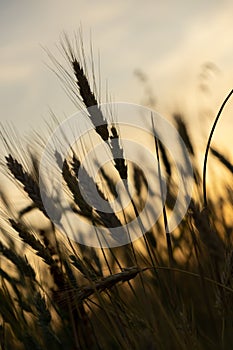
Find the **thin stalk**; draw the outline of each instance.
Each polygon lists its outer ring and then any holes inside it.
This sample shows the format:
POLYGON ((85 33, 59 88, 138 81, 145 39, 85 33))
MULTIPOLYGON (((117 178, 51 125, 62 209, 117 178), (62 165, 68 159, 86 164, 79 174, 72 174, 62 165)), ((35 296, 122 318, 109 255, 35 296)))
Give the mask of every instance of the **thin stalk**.
POLYGON ((213 135, 219 119, 224 108, 226 104, 230 98, 233 93, 233 89, 232 89, 223 102, 216 117, 209 136, 207 144, 204 158, 203 173, 203 195, 204 207, 207 207, 207 199, 206 180, 207 163, 209 151, 213 135))

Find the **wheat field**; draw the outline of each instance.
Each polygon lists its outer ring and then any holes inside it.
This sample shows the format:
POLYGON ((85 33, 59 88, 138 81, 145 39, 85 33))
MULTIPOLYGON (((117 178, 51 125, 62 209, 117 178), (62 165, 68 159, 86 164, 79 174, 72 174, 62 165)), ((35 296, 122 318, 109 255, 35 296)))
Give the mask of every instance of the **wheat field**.
MULTIPOLYGON (((81 244, 61 232, 46 210, 42 196, 39 172, 40 164, 40 151, 44 145, 36 134, 33 141, 35 151, 31 151, 17 139, 12 140, 12 135, 4 134, 5 150, 1 166, 2 172, 8 176, 14 188, 19 189, 25 204, 20 210, 14 208, 14 198, 0 188, 1 202, 0 275, 0 346, 2 350, 11 349, 70 349, 74 350, 95 349, 232 349, 233 339, 233 253, 231 212, 233 204, 232 185, 233 166, 221 150, 211 147, 212 136, 224 106, 232 95, 232 90, 222 105, 206 143, 206 153, 202 170, 198 168, 196 161, 197 152, 192 141, 192 133, 184 115, 174 113, 173 118, 177 131, 185 144, 192 164, 194 177, 193 193, 185 216, 173 232, 168 229, 167 220, 173 209, 177 193, 176 172, 174 164, 166 147, 155 136, 153 148, 156 161, 167 182, 167 195, 162 213, 154 225, 136 240, 121 246, 95 248, 81 244), (209 194, 206 178, 208 156, 216 159, 219 167, 229 174, 216 196, 209 194)), ((56 71, 76 105, 85 110, 86 117, 93 126, 91 137, 105 143, 114 160, 112 167, 101 168, 101 185, 82 167, 82 158, 87 149, 84 141, 72 149, 64 162, 58 150, 55 155, 65 191, 74 214, 97 229, 103 227, 110 236, 113 228, 123 227, 124 223, 136 219, 138 232, 143 229, 140 215, 147 192, 155 190, 149 187, 146 175, 137 165, 126 161, 120 132, 112 116, 107 120, 101 110, 93 71, 87 69, 86 56, 81 42, 78 49, 65 36, 62 47, 68 70, 50 54, 56 71), (130 178, 136 192, 128 209, 118 213, 111 211, 111 199, 117 196, 115 178, 123 180, 125 193, 129 192, 128 183, 130 178), (109 212, 98 209, 91 191, 91 185, 95 186, 100 197, 104 199, 109 212), (79 176, 80 167, 85 173, 86 183, 81 183, 79 176), (83 197, 84 191, 91 200, 89 204, 83 197)), ((59 208, 52 202, 59 221, 59 208)), ((45 188, 43 194, 49 198, 49 192, 45 188)))

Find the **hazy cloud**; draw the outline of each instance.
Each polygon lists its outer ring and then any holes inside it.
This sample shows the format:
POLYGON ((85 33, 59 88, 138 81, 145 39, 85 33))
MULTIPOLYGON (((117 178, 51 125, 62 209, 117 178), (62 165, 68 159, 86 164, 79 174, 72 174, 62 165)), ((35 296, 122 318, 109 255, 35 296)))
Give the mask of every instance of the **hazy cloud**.
MULTIPOLYGON (((45 46, 55 53, 60 34, 65 31, 71 34, 82 24, 84 35, 84 40, 89 46, 89 33, 91 29, 95 49, 100 49, 103 85, 107 77, 115 99, 139 103, 142 91, 133 74, 134 68, 140 68, 149 76, 150 81, 159 100, 165 103, 180 94, 189 93, 197 82, 200 66, 206 60, 214 62, 220 69, 225 78, 221 80, 221 86, 226 89, 230 86, 233 76, 233 52, 232 21, 233 5, 231 1, 202 1, 188 2, 184 0, 175 1, 119 1, 115 2, 103 1, 76 1, 72 0, 65 2, 52 0, 48 1, 33 2, 23 1, 18 2, 10 1, 0 3, 0 18, 1 22, 0 43, 0 89, 1 121, 13 120, 20 129, 27 129, 29 125, 42 124, 42 118, 48 115, 48 106, 54 108, 57 113, 70 113, 75 110, 62 90, 56 78, 49 70, 44 63, 49 61, 40 45, 45 46)), ((215 84, 219 87, 219 82, 215 84)))

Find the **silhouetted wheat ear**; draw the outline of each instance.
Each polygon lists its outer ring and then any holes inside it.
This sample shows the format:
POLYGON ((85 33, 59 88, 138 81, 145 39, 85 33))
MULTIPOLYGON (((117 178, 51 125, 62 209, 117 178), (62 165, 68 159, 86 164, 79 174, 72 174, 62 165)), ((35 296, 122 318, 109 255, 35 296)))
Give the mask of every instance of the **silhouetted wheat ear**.
MULTIPOLYGON (((44 205, 42 201, 41 194, 39 186, 30 174, 29 174, 25 171, 20 163, 10 155, 7 156, 9 157, 5 157, 7 163, 6 164, 11 173, 14 177, 14 178, 20 182, 23 187, 24 190, 39 210, 41 210, 44 215, 48 218, 50 218, 49 217, 44 207, 44 205)), ((59 221, 60 215, 54 207, 54 211, 55 209, 57 214, 57 218, 59 221)), ((52 202, 50 200, 51 204, 52 206, 52 202)))
POLYGON ((26 226, 20 223, 13 220, 14 219, 9 219, 9 221, 11 225, 18 233, 20 238, 31 247, 35 250, 37 255, 41 257, 48 265, 53 265, 54 261, 48 249, 45 247, 43 245, 39 240, 34 237, 34 235, 29 232, 26 226))
POLYGON ((162 160, 167 174, 170 179, 172 173, 171 166, 167 153, 167 151, 163 144, 159 139, 158 142, 159 149, 161 153, 162 160))
MULTIPOLYGON (((108 124, 107 120, 105 119, 99 107, 98 108, 98 103, 96 98, 94 94, 91 90, 88 80, 85 75, 84 72, 79 63, 75 58, 72 62, 73 67, 79 89, 79 91, 85 105, 88 109, 89 117, 95 127, 96 132, 99 134, 104 141, 109 141, 109 137, 108 124)), ((119 136, 115 127, 113 125, 111 129, 113 135, 111 139, 117 139, 117 145, 112 146, 112 143, 110 139, 110 147, 113 155, 114 160, 114 164, 119 174, 122 179, 127 179, 127 167, 124 158, 123 154, 123 150, 120 146, 119 141, 119 136)))
POLYGON ((110 145, 112 152, 113 155, 115 168, 116 168, 122 180, 123 179, 127 179, 128 172, 126 162, 124 158, 123 148, 120 146, 119 139, 119 135, 115 126, 112 126, 111 129, 112 135, 110 138, 110 145))
POLYGON ((115 185, 113 182, 113 181, 109 175, 107 174, 103 168, 102 166, 100 169, 100 172, 104 180, 106 181, 108 188, 115 199, 116 197, 117 199, 118 194, 116 190, 115 185))
POLYGON ((94 225, 103 224, 106 228, 117 227, 121 226, 121 223, 117 216, 112 212, 112 208, 108 202, 108 200, 104 195, 97 184, 93 181, 92 177, 88 174, 84 168, 83 169, 84 176, 81 184, 78 177, 79 173, 79 169, 81 165, 80 161, 78 160, 76 156, 73 156, 71 165, 74 175, 71 172, 68 162, 65 160, 63 164, 62 170, 62 174, 65 181, 73 196, 75 203, 80 207, 80 212, 76 212, 90 219, 94 225), (98 194, 104 199, 106 204, 109 208, 108 212, 101 211, 99 208, 99 204, 98 197, 96 200, 96 193, 93 194, 91 190, 92 187, 96 187, 98 194), (83 198, 82 193, 85 193, 91 204, 87 203, 85 199, 83 198))
POLYGON ((48 265, 49 265, 51 274, 53 278, 55 284, 60 288, 64 288, 65 283, 65 279, 64 275, 62 271, 58 265, 57 261, 52 257, 50 252, 48 248, 44 247, 27 229, 24 225, 11 219, 9 219, 9 221, 12 226, 19 235, 21 239, 36 251, 38 256, 43 259, 44 262, 48 265))
POLYGON ((43 336, 43 340, 44 346, 48 348, 51 344, 57 344, 57 348, 61 350, 61 344, 60 340, 59 340, 51 327, 52 316, 51 315, 49 308, 47 307, 45 299, 42 297, 39 291, 37 291, 37 292, 34 299, 36 312, 35 312, 37 319, 38 325, 42 331, 43 336))
POLYGON ((91 218, 93 217, 93 210, 91 206, 84 200, 81 194, 78 181, 76 177, 72 174, 67 161, 65 160, 63 164, 62 170, 62 174, 65 181, 73 196, 74 202, 78 205, 84 216, 91 218))
POLYGON ((212 154, 229 170, 233 175, 233 166, 228 159, 215 149, 211 147, 210 149, 212 154))
POLYGON ((21 274, 22 277, 26 276, 32 279, 33 280, 35 280, 35 272, 33 268, 28 264, 27 260, 22 257, 14 252, 13 250, 7 247, 0 241, 0 253, 4 256, 16 266, 18 270, 21 274))
POLYGON ((190 154, 194 156, 195 155, 194 151, 194 148, 191 141, 191 138, 188 132, 187 126, 184 120, 180 114, 175 114, 174 117, 175 120, 177 125, 178 131, 188 150, 190 154))
POLYGON ((112 147, 112 143, 109 139, 108 122, 104 116, 99 106, 99 104, 95 95, 91 89, 89 82, 83 68, 80 63, 75 56, 73 51, 67 38, 66 37, 67 44, 67 48, 63 47, 63 48, 68 59, 72 66, 74 74, 76 78, 76 82, 79 89, 79 93, 83 102, 85 106, 88 110, 88 114, 91 121, 95 128, 96 132, 100 135, 103 140, 108 142, 114 158, 114 164, 119 174, 122 179, 127 179, 127 166, 123 154, 123 150, 120 146, 119 141, 119 135, 114 125, 111 129, 113 137, 110 139, 117 138, 117 145, 115 141, 114 147, 112 147))
POLYGON ((147 187, 148 187, 148 184, 144 173, 138 166, 134 164, 133 167, 133 171, 134 184, 136 191, 138 197, 140 197, 143 184, 147 187))
MULTIPOLYGON (((72 160, 72 164, 71 165, 77 180, 79 181, 78 178, 79 172, 80 166, 81 168, 81 163, 78 158, 74 155, 72 160)), ((85 171, 86 175, 85 177, 87 181, 85 182, 91 181, 89 182, 94 184, 96 188, 98 193, 101 197, 102 198, 107 201, 107 199, 103 192, 101 190, 97 183, 96 185, 91 177, 85 171)))
MULTIPOLYGON (((141 272, 147 269, 148 268, 142 269, 136 266, 131 266, 133 267, 126 268, 121 271, 121 272, 114 274, 112 274, 108 276, 101 279, 95 281, 90 285, 78 288, 73 296, 77 299, 75 300, 78 304, 83 302, 86 299, 97 292, 101 293, 112 288, 116 285, 121 282, 127 282, 134 278, 141 272)), ((65 295, 64 298, 66 297, 65 295)))
POLYGON ((84 73, 83 69, 77 59, 73 59, 71 62, 73 67, 74 73, 77 80, 77 84, 79 88, 80 95, 87 109, 88 109, 89 117, 93 124, 97 133, 98 133, 105 142, 109 139, 109 133, 106 119, 104 117, 98 105, 98 103, 95 97, 93 92, 91 90, 89 83, 85 74, 84 73))
MULTIPOLYGON (((116 214, 112 212, 112 209, 110 204, 107 199, 102 192, 99 187, 94 181, 84 168, 82 168, 82 170, 84 175, 82 179, 84 181, 80 182, 78 179, 78 185, 86 195, 90 202, 93 208, 95 208, 96 213, 97 213, 105 227, 109 228, 114 227, 120 227, 121 223, 116 214), (96 194, 92 192, 91 188, 92 188, 96 187, 99 194, 105 201, 105 205, 108 209, 107 212, 103 210, 101 212, 100 203, 97 197, 96 199, 96 194)), ((79 171, 80 164, 79 160, 75 157, 73 159, 73 169, 75 173, 77 180, 78 178, 78 169, 79 171)))

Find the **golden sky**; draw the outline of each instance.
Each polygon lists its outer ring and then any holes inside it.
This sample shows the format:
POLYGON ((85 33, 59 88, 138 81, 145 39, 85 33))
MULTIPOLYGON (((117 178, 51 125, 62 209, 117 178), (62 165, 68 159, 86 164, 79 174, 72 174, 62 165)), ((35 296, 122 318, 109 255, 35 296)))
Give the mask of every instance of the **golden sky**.
MULTIPOLYGON (((156 99, 155 108, 161 113, 171 112, 175 109, 184 110, 195 125, 206 136, 212 121, 222 101, 233 85, 233 30, 232 26, 233 1, 197 0, 133 1, 84 1, 78 0, 59 1, 55 0, 45 1, 9 1, 0 3, 0 104, 1 108, 0 121, 4 125, 10 121, 21 133, 42 126, 50 117, 50 107, 58 117, 68 116, 77 111, 64 92, 57 78, 46 65, 51 63, 41 46, 45 47, 56 56, 58 52, 56 46, 63 31, 71 35, 82 26, 85 45, 89 46, 91 30, 95 58, 100 53, 102 87, 108 82, 108 88, 115 101, 123 101, 137 103, 145 103, 145 90, 151 90, 156 99), (138 69, 143 71, 148 79, 145 87, 133 73, 138 69), (209 113, 209 119, 202 120, 202 114, 197 114, 203 109, 209 113), (209 62, 213 64, 214 70, 203 69, 203 65, 209 62), (206 93, 199 89, 200 83, 207 88, 206 93)), ((222 139, 223 133, 228 135, 227 140, 232 136, 230 130, 231 118, 229 113, 233 104, 224 117, 225 128, 218 132, 222 139)))

